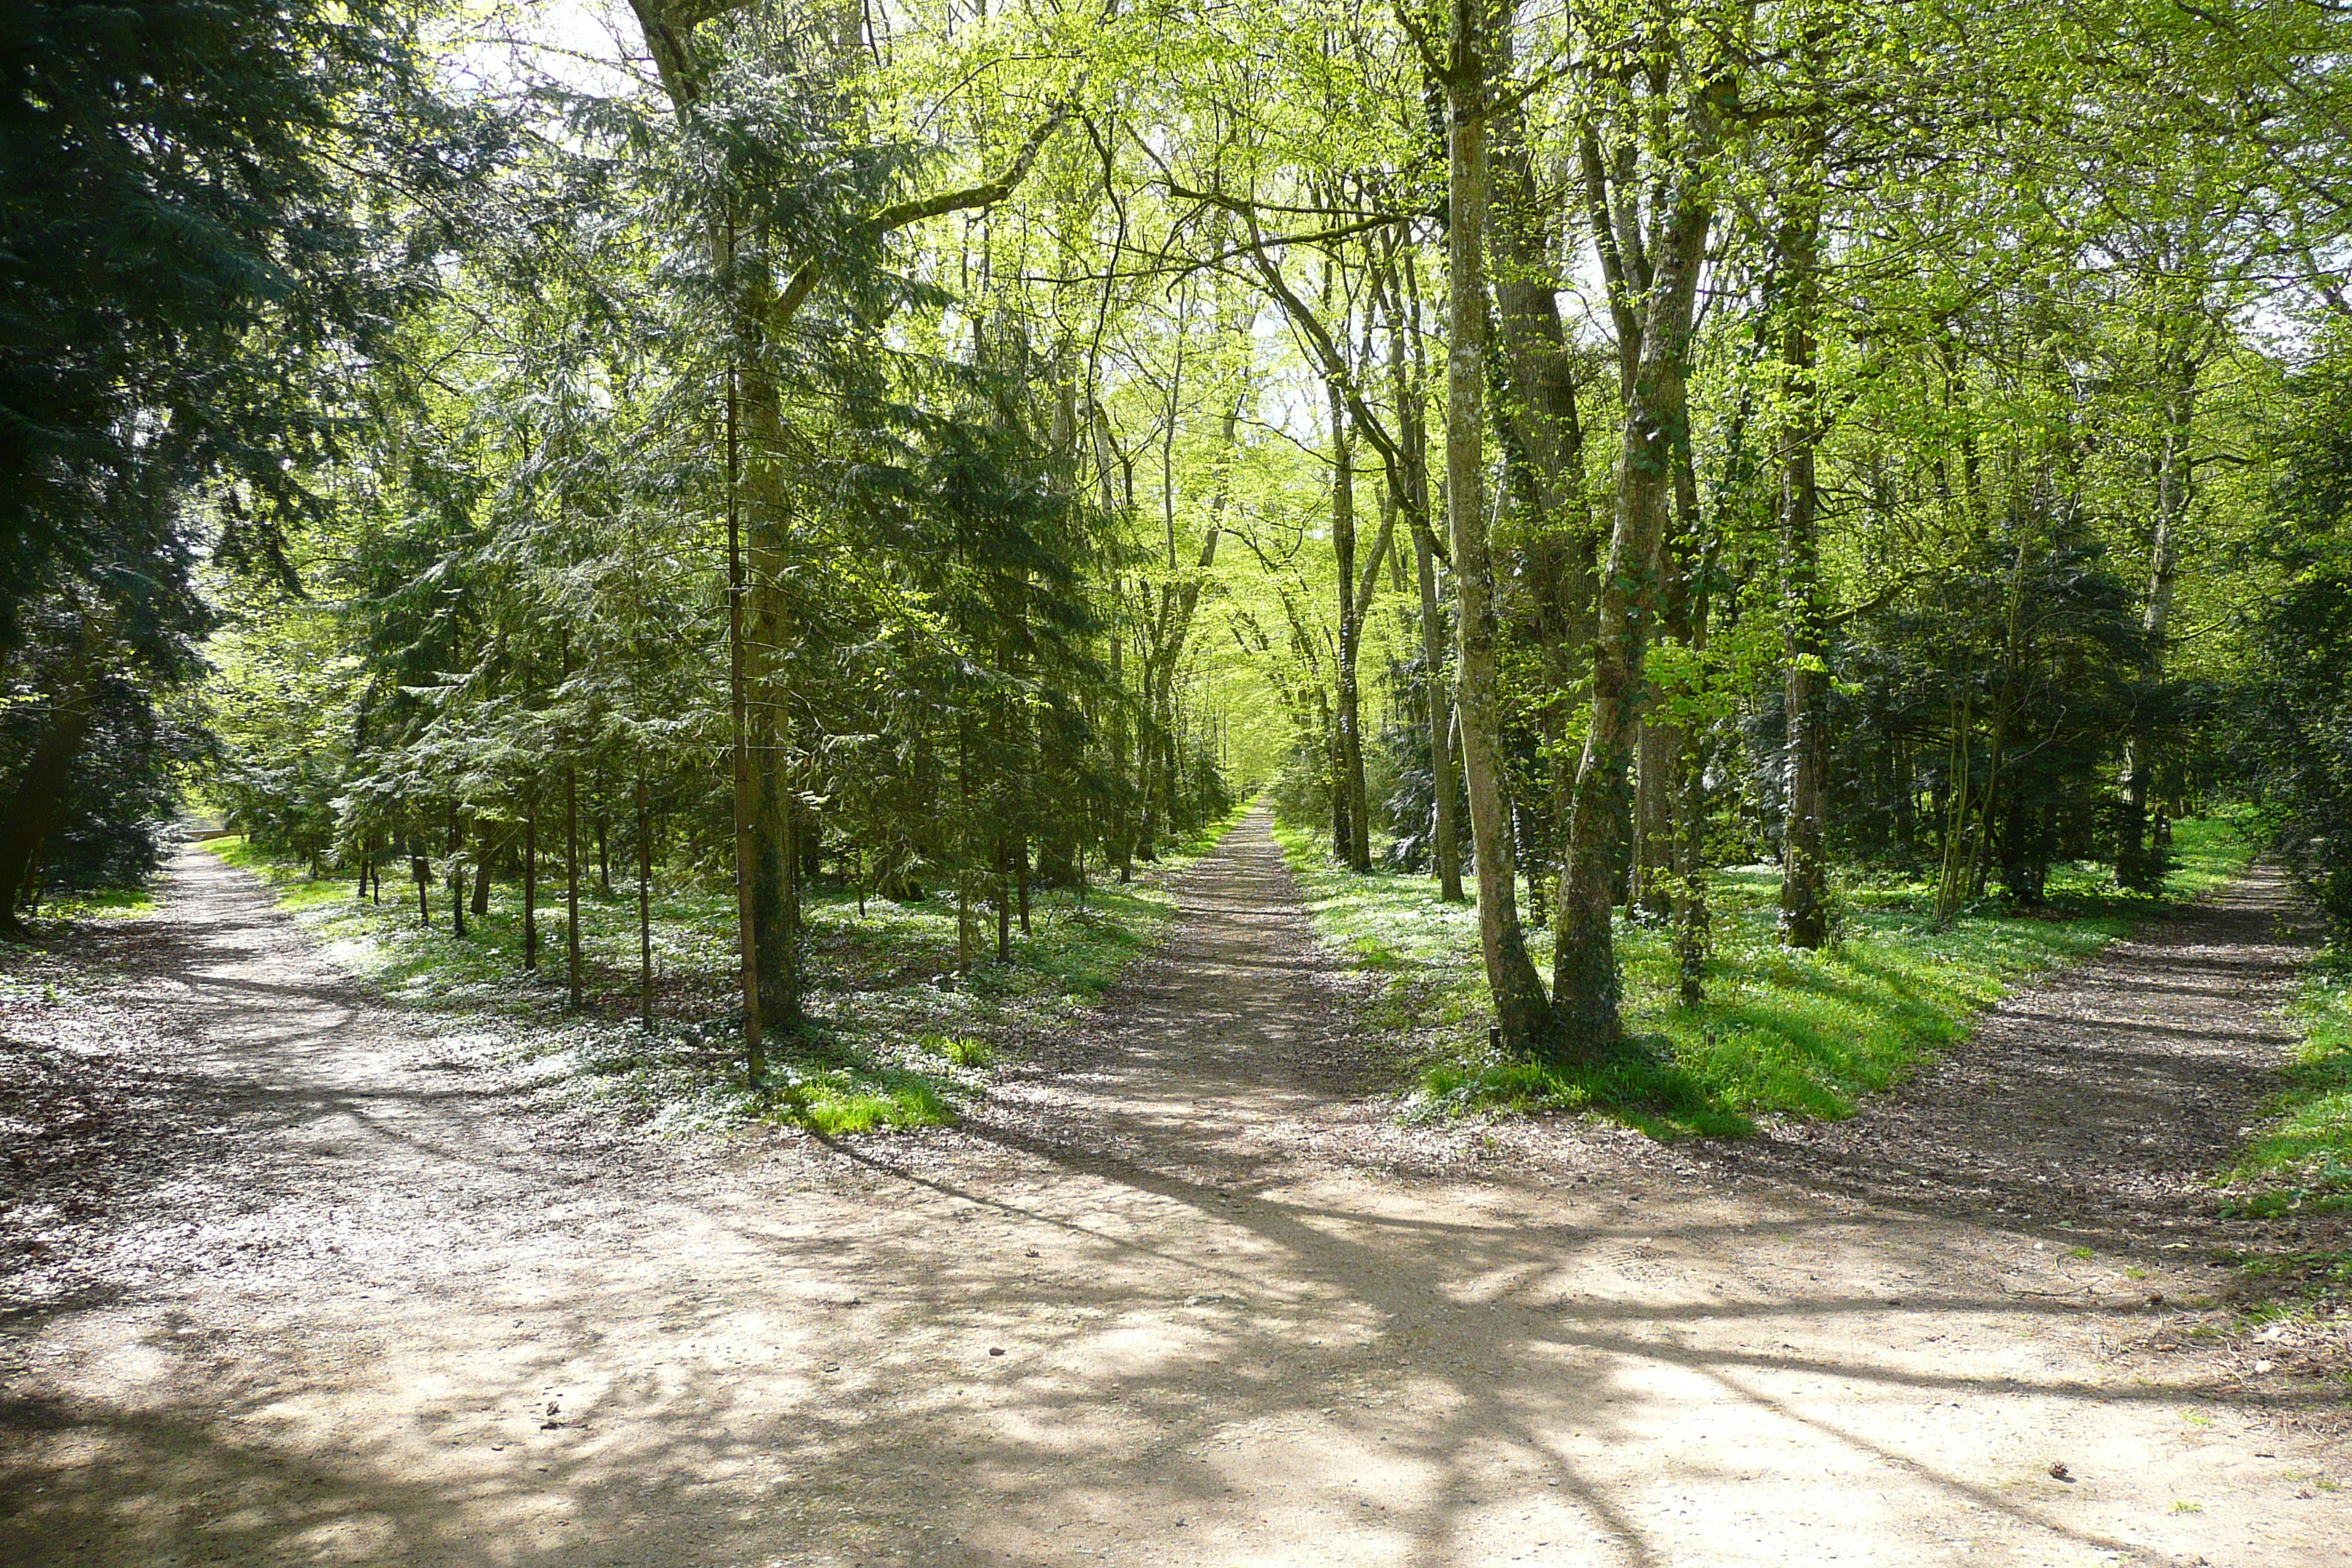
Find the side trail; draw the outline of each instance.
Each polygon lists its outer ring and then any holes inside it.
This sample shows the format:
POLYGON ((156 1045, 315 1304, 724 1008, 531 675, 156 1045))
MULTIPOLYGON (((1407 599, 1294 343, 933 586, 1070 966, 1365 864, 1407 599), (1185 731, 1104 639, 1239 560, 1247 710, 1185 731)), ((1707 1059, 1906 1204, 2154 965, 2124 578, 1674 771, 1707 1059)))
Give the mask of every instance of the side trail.
POLYGON ((0 1292, 0 1563, 558 1564, 1624 1564, 2140 1563, 2291 1567, 2352 1560, 2339 1449, 2297 1426, 2330 1399, 2221 1377, 2210 1361, 2137 1350, 2210 1274, 2172 1238, 2209 1234, 2193 1172, 2234 1133, 2280 1041, 2271 1005, 2296 952, 2276 931, 2280 890, 2263 882, 2011 1000, 1966 1052, 1846 1123, 1694 1151, 1571 1124, 1483 1133, 1402 1130, 1359 1099, 1349 982, 1318 952, 1262 817, 1250 820, 1181 884, 1181 928, 1096 1016, 951 1133, 827 1145, 792 1136, 672 1146, 545 1110, 482 1040, 425 1026, 345 982, 247 879, 184 856, 161 915, 99 936, 82 958, 119 983, 47 1046, 110 1119, 112 1183, 80 1217, 72 1258, 16 1251, 0 1292))

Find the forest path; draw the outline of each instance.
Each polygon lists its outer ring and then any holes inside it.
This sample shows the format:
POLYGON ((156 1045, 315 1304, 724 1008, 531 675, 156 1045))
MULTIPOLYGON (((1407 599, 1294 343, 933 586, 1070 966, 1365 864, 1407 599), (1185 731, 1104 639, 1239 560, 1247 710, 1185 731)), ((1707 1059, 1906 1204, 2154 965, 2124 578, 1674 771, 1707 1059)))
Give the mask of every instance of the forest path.
POLYGON ((2162 932, 2011 1001, 1970 1058, 1889 1100, 1917 1193, 1873 1186, 1874 1147, 1807 1133, 1695 1153, 1569 1124, 1507 1132, 1404 1131, 1351 1099, 1345 982, 1321 960, 1262 820, 1250 822, 1180 884, 1183 922, 1058 1058, 1008 1082, 961 1131, 830 1147, 792 1138, 661 1146, 529 1105, 483 1043, 367 999, 238 875, 184 856, 160 915, 97 934, 76 960, 112 976, 106 1005, 59 1024, 57 1073, 82 1073, 109 1174, 73 1198, 69 1161, 31 1167, 77 1230, 70 1254, 15 1252, 0 1296, 0 1563, 579 1564, 1659 1564, 2168 1563, 2298 1568, 2352 1558, 2340 1450, 2293 1432, 2294 1396, 2216 1379, 2205 1361, 2124 1351, 2160 1323, 2144 1295, 2209 1288, 2121 1222, 2091 1255, 1969 1216, 1992 1187, 1968 1151, 1999 1144, 2008 1172, 2046 1149, 2001 1073, 2040 1063, 2054 1105, 2160 1129, 2158 1145, 2101 1136, 2063 1143, 2075 1186, 2147 1189, 2206 1138, 2252 1093, 2290 952, 2263 922, 2131 971, 2162 932), (2214 1099, 2182 1107, 2164 1082, 2185 1060, 2214 1099), (2114 1051, 2073 1070, 2039 1047, 2114 1051), (2202 993, 2230 1008, 2169 1026, 2202 993))

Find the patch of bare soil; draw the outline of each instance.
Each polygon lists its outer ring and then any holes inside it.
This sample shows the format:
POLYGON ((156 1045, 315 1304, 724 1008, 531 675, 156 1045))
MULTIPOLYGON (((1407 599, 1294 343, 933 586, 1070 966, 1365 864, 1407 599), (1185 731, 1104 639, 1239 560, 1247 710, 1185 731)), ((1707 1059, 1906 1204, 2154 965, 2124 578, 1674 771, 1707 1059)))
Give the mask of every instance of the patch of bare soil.
POLYGON ((2215 1293, 2199 1252, 2221 1225, 2192 1174, 2244 1122, 2278 1032, 2263 1010, 2290 955, 2231 969, 2257 930, 2188 945, 2164 973, 2217 1012, 2109 976, 2146 942, 2021 997, 1968 1051, 1840 1129, 1781 1129, 1748 1146, 1670 1149, 1591 1126, 1405 1129, 1388 1117, 1347 981, 1318 950, 1263 823, 1249 823, 1181 884, 1184 922, 1082 1033, 1052 1043, 954 1132, 828 1145, 793 1135, 661 1145, 543 1105, 478 1040, 374 1002, 334 973, 248 881, 191 856, 163 913, 48 958, 62 991, 5 1019, 9 1152, 41 1130, 39 1156, 10 1169, 0 1344, 0 1563, 594 1564, 2145 1563, 2310 1565, 2352 1555, 2340 1447, 2279 1419, 2333 1398, 2309 1380, 2226 1378, 2212 1353, 2131 1351, 2171 1303, 2215 1293), (2036 1053, 2055 1031, 2094 1053, 2078 1068, 2036 1053))

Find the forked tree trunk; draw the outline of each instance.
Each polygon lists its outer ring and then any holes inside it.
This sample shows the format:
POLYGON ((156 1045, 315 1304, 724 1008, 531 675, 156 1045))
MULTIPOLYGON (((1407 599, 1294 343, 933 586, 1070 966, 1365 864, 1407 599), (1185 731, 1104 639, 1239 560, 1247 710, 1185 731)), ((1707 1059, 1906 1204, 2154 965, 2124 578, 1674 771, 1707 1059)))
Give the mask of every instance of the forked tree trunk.
POLYGON ((1446 84, 1448 116, 1448 293, 1447 500, 1458 605, 1456 699, 1470 807, 1482 956, 1505 1049, 1515 1055, 1530 1055, 1548 1033, 1542 981, 1528 952, 1517 905, 1515 862, 1500 737, 1496 649, 1498 624, 1486 516, 1484 404, 1486 322, 1485 235, 1488 201, 1486 34, 1491 22, 1484 0, 1454 0, 1446 84))
POLYGON ((1623 1037, 1612 923, 1617 826, 1626 808, 1627 768, 1643 704, 1646 643, 1660 589, 1653 575, 1670 512, 1676 450, 1688 440, 1685 374, 1696 289, 1711 221, 1694 151, 1685 149, 1661 197, 1669 205, 1646 251, 1647 277, 1618 289, 1640 345, 1627 368, 1623 429, 1611 537, 1601 578, 1591 718, 1574 788, 1556 919, 1552 1016, 1554 1047, 1569 1059, 1592 1060, 1613 1052, 1623 1037))

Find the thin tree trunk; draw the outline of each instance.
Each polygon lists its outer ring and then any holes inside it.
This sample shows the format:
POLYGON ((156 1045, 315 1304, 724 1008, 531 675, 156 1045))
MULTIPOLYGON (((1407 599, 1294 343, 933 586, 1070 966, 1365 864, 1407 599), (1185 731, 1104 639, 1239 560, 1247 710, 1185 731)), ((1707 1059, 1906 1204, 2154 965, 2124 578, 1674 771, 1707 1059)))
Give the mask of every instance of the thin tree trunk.
POLYGON ((449 863, 452 897, 452 931, 457 940, 464 941, 467 936, 467 868, 465 856, 465 835, 462 820, 453 812, 451 823, 451 842, 449 863))
POLYGON ((641 973, 641 1028, 649 1034, 652 1029, 655 1002, 655 983, 650 938, 650 895, 652 862, 649 811, 645 781, 641 772, 635 780, 635 804, 638 857, 638 903, 641 973))
POLYGON ((535 795, 525 815, 522 877, 523 886, 523 965, 526 970, 536 970, 539 957, 539 935, 536 925, 537 890, 536 798, 535 795))
POLYGON ((1425 713, 1431 758, 1433 801, 1432 857, 1443 902, 1458 903, 1465 900, 1460 865, 1456 772, 1451 742, 1454 714, 1445 675, 1444 619, 1435 579, 1434 542, 1426 526, 1413 529, 1424 674, 1425 713))
MULTIPOLYGON (((1672 913, 1679 1000, 1685 1008, 1698 1006, 1704 999, 1705 965, 1711 947, 1711 919, 1706 890, 1705 743, 1703 725, 1691 721, 1676 728, 1675 786, 1672 825, 1675 850, 1672 913)), ((1714 535, 1703 535, 1695 474, 1686 451, 1677 473, 1677 509, 1683 520, 1680 531, 1689 553, 1689 570, 1679 574, 1678 634, 1693 654, 1693 669, 1703 672, 1709 635, 1709 616, 1717 553, 1714 535)))
MULTIPOLYGON (((2163 682, 2180 531, 2185 526, 2194 490, 2190 448, 2201 363, 2193 348, 2184 346, 2167 357, 2164 433, 2158 459, 2156 511, 2142 625, 2144 646, 2141 681, 2145 701, 2163 682)), ((2154 770, 2155 734, 2144 718, 2137 718, 2126 740, 2123 772, 2125 818, 2119 837, 2116 869, 2118 883, 2135 890, 2159 891, 2164 869, 2160 844, 2151 852, 2148 809, 2154 770)))
POLYGON ((568 1005, 575 1010, 583 1005, 583 983, 580 922, 580 852, 576 763, 567 763, 565 784, 566 835, 566 931, 568 1005))
MULTIPOLYGON (((1818 499, 1815 452, 1820 435, 1814 380, 1814 320, 1818 292, 1819 205, 1801 195, 1795 198, 1796 212, 1778 231, 1775 247, 1786 300, 1781 336, 1783 396, 1794 426, 1787 437, 1780 513, 1781 591, 1784 628, 1786 744, 1783 765, 1786 814, 1779 921, 1782 942, 1794 949, 1817 950, 1827 939, 1829 916, 1823 815, 1828 752, 1823 705, 1827 671, 1819 582, 1818 499)), ((1815 172, 1810 165, 1799 177, 1811 178, 1815 172)))
POLYGON ((1334 793, 1343 799, 1336 815, 1340 826, 1335 849, 1339 858, 1360 874, 1370 871, 1358 670, 1361 635, 1357 592, 1357 540, 1355 518, 1353 458, 1342 394, 1335 385, 1328 389, 1333 447, 1332 525, 1339 616, 1335 686, 1340 768, 1334 793))
MULTIPOLYGON (((731 793, 735 886, 737 897, 739 986, 742 1003, 747 1078, 755 1085, 764 1077, 765 1057, 758 971, 754 888, 753 788, 747 714, 745 642, 746 581, 739 503, 740 452, 737 371, 731 353, 727 372, 725 420, 726 437, 731 793)), ((731 221, 727 228, 729 252, 731 257, 733 231, 731 221)))
POLYGON ((492 878, 491 851, 478 826, 477 835, 478 860, 474 868, 474 881, 472 896, 472 912, 475 916, 486 918, 489 911, 489 898, 492 878))
POLYGON ((1010 857, 1004 839, 1000 835, 995 843, 995 880, 994 900, 996 921, 996 957, 1000 965, 1011 964, 1010 936, 1012 921, 1010 857))

